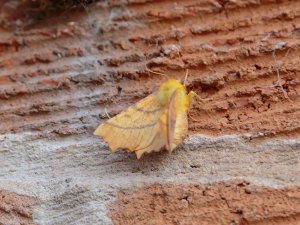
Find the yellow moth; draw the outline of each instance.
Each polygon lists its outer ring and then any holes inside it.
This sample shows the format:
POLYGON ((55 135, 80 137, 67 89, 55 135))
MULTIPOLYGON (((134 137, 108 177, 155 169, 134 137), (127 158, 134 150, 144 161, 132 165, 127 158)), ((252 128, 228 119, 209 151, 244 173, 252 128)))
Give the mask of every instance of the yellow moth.
POLYGON ((170 79, 162 84, 158 90, 152 94, 146 97, 124 111, 114 117, 103 123, 95 130, 94 134, 100 137, 106 142, 107 142, 112 152, 115 152, 118 148, 122 148, 130 152, 135 152, 138 159, 145 153, 156 152, 166 149, 167 151, 172 152, 183 140, 186 136, 188 131, 188 121, 187 114, 192 98, 195 93, 191 91, 188 95, 185 86, 175 79, 170 79))

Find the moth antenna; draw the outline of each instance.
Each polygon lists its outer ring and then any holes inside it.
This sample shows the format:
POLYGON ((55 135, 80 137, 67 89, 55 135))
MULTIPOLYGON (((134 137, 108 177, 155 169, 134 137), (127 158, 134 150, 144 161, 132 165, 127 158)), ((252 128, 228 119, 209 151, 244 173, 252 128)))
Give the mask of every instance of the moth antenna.
MULTIPOLYGON (((186 69, 185 78, 184 77, 183 85, 186 86, 187 84, 187 80, 189 75, 189 71, 187 67, 186 69)), ((182 57, 180 50, 178 48, 178 53, 177 51, 178 56, 183 63, 185 61, 183 60, 182 57)))
POLYGON ((107 110, 106 106, 104 109, 106 116, 110 119, 111 118, 108 113, 107 110))
POLYGON ((190 118, 195 122, 199 122, 201 121, 194 118, 189 114, 188 113, 189 118, 190 118))
POLYGON ((197 97, 197 98, 201 103, 205 103, 213 100, 213 98, 205 98, 205 99, 200 97, 197 93, 193 92, 193 95, 197 97))
POLYGON ((167 75, 166 74, 154 71, 148 68, 146 64, 145 67, 146 71, 150 72, 154 74, 161 75, 167 77, 169 79, 171 78, 167 75))
POLYGON ((187 68, 186 71, 185 78, 183 84, 185 87, 187 83, 188 73, 189 72, 187 68))

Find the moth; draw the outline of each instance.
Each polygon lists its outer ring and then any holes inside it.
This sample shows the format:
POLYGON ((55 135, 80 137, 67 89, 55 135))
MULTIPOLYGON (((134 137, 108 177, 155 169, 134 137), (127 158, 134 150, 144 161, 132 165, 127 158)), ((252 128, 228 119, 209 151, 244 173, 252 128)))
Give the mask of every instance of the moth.
POLYGON ((171 153, 183 140, 186 136, 188 131, 188 119, 187 115, 193 96, 197 94, 192 91, 188 93, 184 84, 175 79, 169 79, 159 87, 157 91, 151 94, 119 114, 103 123, 95 130, 94 134, 100 137, 106 142, 107 142, 112 152, 114 152, 120 148, 127 150, 129 152, 134 152, 139 160, 144 153, 157 152, 165 149, 171 153))

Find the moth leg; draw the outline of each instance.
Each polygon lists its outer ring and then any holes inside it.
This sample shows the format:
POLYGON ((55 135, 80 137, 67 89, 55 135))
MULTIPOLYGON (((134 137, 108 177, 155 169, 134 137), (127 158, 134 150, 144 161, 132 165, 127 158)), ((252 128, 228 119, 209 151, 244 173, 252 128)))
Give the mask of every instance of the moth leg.
POLYGON ((200 122, 200 120, 198 120, 193 117, 189 114, 188 115, 189 119, 190 118, 195 122, 200 122))
POLYGON ((204 99, 199 96, 196 92, 192 91, 190 91, 188 95, 189 103, 190 104, 191 104, 193 97, 197 97, 197 98, 201 103, 205 103, 213 100, 213 98, 206 98, 204 99))
MULTIPOLYGON (((196 98, 203 104, 208 102, 212 100, 214 98, 208 98, 204 99, 199 96, 196 92, 192 91, 190 91, 188 95, 189 106, 190 106, 194 97, 198 97, 196 98)), ((198 122, 200 121, 198 120, 197 120, 194 118, 188 113, 189 119, 190 117, 193 121, 198 122)))
POLYGON ((190 91, 188 94, 188 98, 189 106, 191 105, 193 98, 193 97, 197 95, 194 91, 190 91))

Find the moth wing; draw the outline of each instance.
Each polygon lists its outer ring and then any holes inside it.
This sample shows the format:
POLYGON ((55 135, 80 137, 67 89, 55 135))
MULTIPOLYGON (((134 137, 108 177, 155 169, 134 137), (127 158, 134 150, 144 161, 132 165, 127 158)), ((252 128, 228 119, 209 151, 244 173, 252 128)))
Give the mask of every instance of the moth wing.
POLYGON ((172 94, 169 101, 167 106, 165 107, 163 112, 161 116, 160 117, 160 127, 161 133, 163 136, 166 150, 171 151, 171 144, 173 139, 175 127, 176 119, 175 97, 177 91, 175 90, 172 94))
POLYGON ((168 127, 167 125, 168 131, 168 136, 166 148, 170 151, 174 151, 172 150, 177 147, 183 140, 186 136, 188 132, 188 122, 187 113, 188 107, 186 107, 187 96, 186 93, 181 92, 181 90, 177 89, 172 95, 170 101, 168 111, 168 127))
POLYGON ((145 152, 158 151, 164 147, 165 143, 162 135, 160 132, 160 117, 163 112, 163 108, 158 101, 154 93, 141 100, 134 105, 100 125, 93 134, 100 136, 103 140, 107 142, 113 153, 119 148, 123 148, 130 152, 135 152, 139 159, 145 152))
POLYGON ((175 126, 173 139, 171 143, 171 151, 183 142, 184 138, 187 136, 188 132, 188 123, 187 110, 184 110, 177 112, 176 118, 176 122, 175 126))

